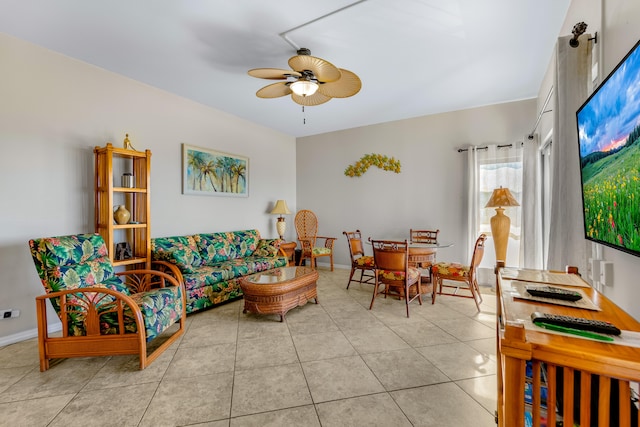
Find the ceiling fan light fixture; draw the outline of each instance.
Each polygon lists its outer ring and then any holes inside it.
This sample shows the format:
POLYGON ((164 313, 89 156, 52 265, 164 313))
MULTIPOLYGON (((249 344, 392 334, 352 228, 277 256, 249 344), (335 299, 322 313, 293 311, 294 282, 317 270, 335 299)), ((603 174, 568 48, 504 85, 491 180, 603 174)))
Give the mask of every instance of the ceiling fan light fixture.
POLYGON ((298 80, 290 85, 290 89, 298 96, 310 96, 316 93, 318 89, 318 84, 315 82, 307 80, 298 80))

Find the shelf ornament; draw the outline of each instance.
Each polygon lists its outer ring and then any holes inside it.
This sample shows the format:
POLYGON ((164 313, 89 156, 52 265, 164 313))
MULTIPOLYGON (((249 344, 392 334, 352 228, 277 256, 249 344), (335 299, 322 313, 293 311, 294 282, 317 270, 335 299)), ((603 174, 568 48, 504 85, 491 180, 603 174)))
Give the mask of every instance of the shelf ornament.
POLYGON ((372 153, 364 155, 361 159, 346 168, 344 172, 345 176, 350 177, 360 177, 368 170, 370 166, 375 166, 386 171, 390 171, 396 173, 401 173, 401 162, 393 157, 390 158, 385 155, 372 153))

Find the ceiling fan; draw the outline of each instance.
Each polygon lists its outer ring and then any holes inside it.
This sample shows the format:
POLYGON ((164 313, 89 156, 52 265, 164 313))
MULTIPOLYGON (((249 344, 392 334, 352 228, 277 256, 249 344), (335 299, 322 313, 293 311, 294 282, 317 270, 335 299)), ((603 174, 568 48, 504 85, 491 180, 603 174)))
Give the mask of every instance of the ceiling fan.
POLYGON ((256 95, 261 98, 275 98, 290 95, 295 102, 303 106, 313 106, 322 104, 334 98, 344 98, 352 96, 359 92, 361 88, 361 80, 356 74, 348 70, 338 68, 326 60, 312 56, 310 50, 305 48, 297 49, 297 55, 290 58, 288 63, 292 70, 272 68, 258 68, 249 70, 248 74, 254 77, 272 80, 284 80, 284 81, 268 85, 257 91, 256 95))

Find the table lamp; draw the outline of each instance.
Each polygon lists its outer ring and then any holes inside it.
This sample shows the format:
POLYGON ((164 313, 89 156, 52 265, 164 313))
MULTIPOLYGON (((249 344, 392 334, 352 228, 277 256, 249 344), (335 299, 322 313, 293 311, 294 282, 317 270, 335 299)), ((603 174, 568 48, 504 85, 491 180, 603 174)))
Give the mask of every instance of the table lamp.
POLYGON ((289 210, 285 200, 277 200, 276 204, 270 213, 280 215, 277 220, 276 227, 278 233, 281 240, 284 240, 284 236, 286 229, 285 217, 284 219, 283 215, 292 213, 289 210))
POLYGON ((494 190, 489 200, 484 208, 496 207, 496 215, 493 216, 490 221, 496 256, 496 261, 504 261, 506 264, 506 255, 510 230, 510 218, 504 214, 504 207, 519 206, 519 204, 509 190, 509 189, 501 187, 494 190))

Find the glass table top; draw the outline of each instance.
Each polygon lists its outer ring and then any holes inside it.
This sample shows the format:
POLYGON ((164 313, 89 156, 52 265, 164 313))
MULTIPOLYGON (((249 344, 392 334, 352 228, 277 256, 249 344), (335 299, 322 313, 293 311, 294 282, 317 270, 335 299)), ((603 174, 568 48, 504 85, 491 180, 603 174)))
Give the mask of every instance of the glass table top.
POLYGON ((263 284, 267 285, 280 283, 300 277, 314 271, 309 267, 296 266, 294 267, 282 267, 251 275, 245 278, 247 282, 258 285, 263 284))

